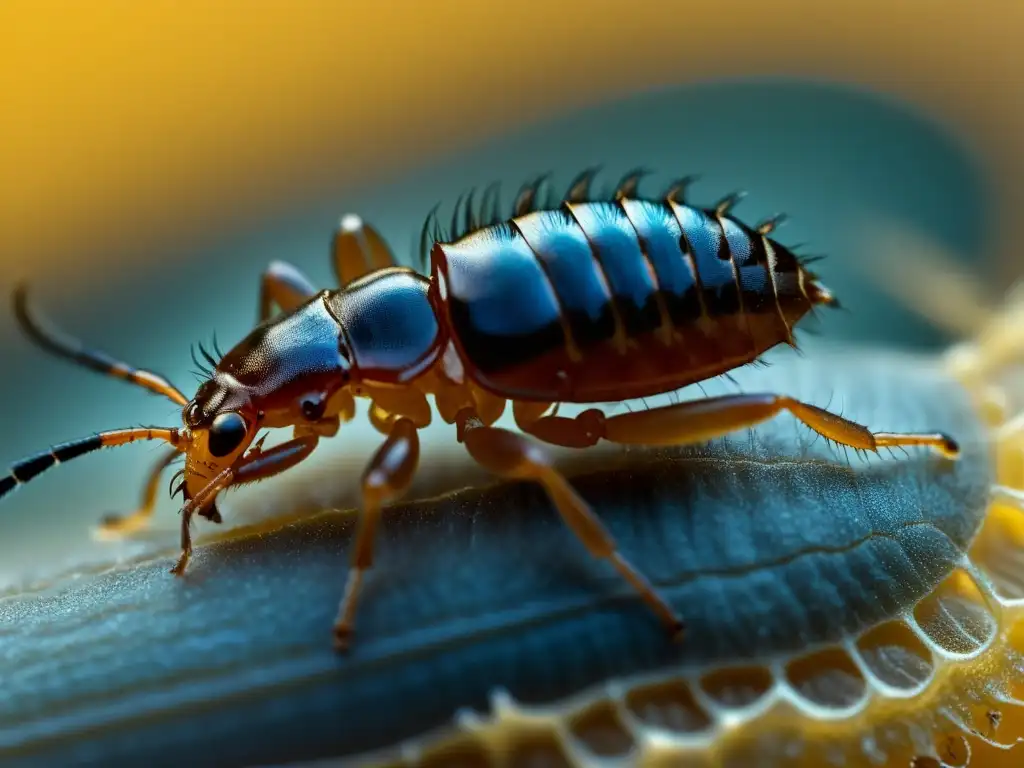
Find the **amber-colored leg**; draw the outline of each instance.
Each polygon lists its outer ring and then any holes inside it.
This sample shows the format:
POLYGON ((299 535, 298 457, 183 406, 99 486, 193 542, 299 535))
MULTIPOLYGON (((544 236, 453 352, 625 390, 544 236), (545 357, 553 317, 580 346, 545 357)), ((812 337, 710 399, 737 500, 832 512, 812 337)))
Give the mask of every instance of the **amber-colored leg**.
POLYGON ((365 571, 372 566, 374 543, 382 507, 405 493, 411 483, 419 462, 419 439, 414 423, 406 418, 399 418, 392 425, 388 436, 369 463, 362 479, 362 507, 359 526, 351 553, 351 563, 344 593, 333 629, 336 649, 340 651, 347 650, 352 636, 357 605, 365 571))
POLYGON ((546 451, 536 442, 520 434, 501 428, 485 426, 473 412, 464 409, 458 416, 456 421, 462 440, 473 459, 490 472, 505 478, 533 480, 541 484, 564 521, 593 557, 608 560, 626 581, 634 587, 676 638, 681 637, 684 623, 672 608, 655 590, 646 578, 619 552, 614 539, 588 505, 552 465, 546 451))
POLYGON ((873 433, 865 427, 821 408, 782 395, 766 394, 743 394, 701 399, 607 418, 598 409, 590 409, 573 418, 561 417, 543 417, 521 428, 548 443, 572 447, 587 447, 602 439, 622 444, 659 445, 678 445, 704 442, 765 421, 786 410, 812 430, 837 443, 861 450, 876 451, 882 447, 931 446, 949 459, 959 456, 959 447, 954 439, 941 433, 873 433))
POLYGON ((165 454, 151 470, 144 488, 140 505, 134 512, 123 516, 114 514, 107 516, 101 520, 96 533, 97 537, 106 540, 114 540, 122 538, 145 528, 148 524, 154 512, 158 495, 160 479, 163 472, 180 453, 176 448, 165 454))
POLYGON ((280 444, 269 450, 251 452, 215 477, 181 509, 180 547, 181 551, 178 562, 170 572, 176 575, 183 575, 192 554, 191 527, 191 516, 214 501, 219 493, 228 487, 243 485, 273 476, 293 467, 308 457, 316 447, 318 440, 316 436, 309 435, 280 444))
POLYGON ((316 294, 317 290, 310 280, 296 267, 286 262, 276 261, 271 263, 261 278, 258 323, 267 320, 271 315, 274 303, 284 312, 291 311, 316 294))
POLYGON ((362 218, 354 214, 346 214, 341 219, 334 237, 333 250, 335 269, 340 285, 345 286, 370 272, 394 266, 395 262, 392 252, 386 242, 374 228, 364 222, 362 218))

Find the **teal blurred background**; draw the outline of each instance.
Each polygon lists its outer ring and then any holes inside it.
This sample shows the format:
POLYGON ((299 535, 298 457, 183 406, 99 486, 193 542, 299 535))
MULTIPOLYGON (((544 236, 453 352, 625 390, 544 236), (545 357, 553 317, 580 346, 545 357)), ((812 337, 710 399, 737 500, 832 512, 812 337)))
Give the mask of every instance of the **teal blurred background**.
MULTIPOLYGON (((610 184, 635 165, 655 171, 642 190, 656 195, 672 177, 701 173, 692 198, 707 204, 738 188, 750 193, 736 213, 748 223, 782 210, 791 217, 778 236, 784 244, 806 243, 802 252, 828 254, 819 271, 850 311, 827 316, 819 326, 826 339, 929 348, 946 343, 939 333, 872 285, 867 257, 887 253, 875 224, 879 216, 925 234, 984 273, 983 257, 992 249, 991 192, 979 164, 962 142, 934 121, 894 101, 844 87, 789 81, 761 80, 671 88, 615 100, 526 126, 514 126, 486 141, 405 165, 385 183, 354 190, 339 185, 298 206, 283 201, 277 213, 242 217, 163 249, 150 241, 146 268, 104 267, 102 277, 83 288, 78 278, 64 280, 59 269, 34 282, 34 304, 53 322, 132 363, 164 372, 189 395, 194 388, 188 346, 216 335, 224 349, 239 339, 255 321, 259 273, 273 259, 289 259, 325 287, 334 284, 328 246, 339 215, 354 210, 376 225, 402 259, 410 257, 425 214, 439 201, 448 213, 459 194, 499 179, 508 204, 523 181, 550 170, 559 192, 583 166, 604 165, 601 183, 610 184)), ((161 447, 140 445, 94 455, 53 471, 5 500, 0 551, 0 584, 137 550, 90 542, 88 531, 102 513, 132 508, 145 473, 161 447)), ((0 322, 4 375, 0 384, 0 465, 55 443, 101 429, 145 423, 175 425, 180 419, 173 405, 122 383, 100 377, 43 355, 18 336, 9 309, 0 322)), ((363 419, 344 429, 335 442, 367 457, 375 444, 363 419)), ((156 541, 164 548, 175 547, 176 511, 163 490, 156 541)), ((359 465, 350 461, 326 476, 340 488, 356 483, 359 465)), ((229 524, 243 518, 239 502, 245 494, 232 495, 224 505, 229 524)), ((77 258, 103 260, 85 241, 77 258)), ((338 454, 322 449, 315 461, 328 462, 338 454)), ((339 155, 358 150, 338 145, 339 155)))

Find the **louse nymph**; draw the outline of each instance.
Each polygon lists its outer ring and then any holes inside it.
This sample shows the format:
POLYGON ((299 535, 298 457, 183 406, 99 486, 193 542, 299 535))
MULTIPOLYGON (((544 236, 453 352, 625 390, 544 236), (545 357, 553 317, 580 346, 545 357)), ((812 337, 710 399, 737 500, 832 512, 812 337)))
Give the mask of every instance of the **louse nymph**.
MULTIPOLYGON (((394 695, 410 695, 409 681, 418 681, 420 696, 441 699, 447 687, 479 677, 491 695, 491 711, 462 711, 443 734, 421 735, 370 762, 437 767, 450 765, 454 750, 467 765, 513 765, 528 753, 557 764, 721 765, 904 765, 917 753, 919 766, 963 763, 961 750, 973 745, 976 759, 1005 755, 1004 766, 1016 761, 987 741, 1012 744, 1024 730, 1019 708, 1024 691, 1024 641, 1017 626, 1024 601, 1024 533, 1016 488, 1024 487, 1020 421, 1006 418, 1017 387, 1001 366, 1022 351, 1018 330, 1024 302, 1020 302, 945 360, 884 355, 871 349, 803 360, 781 359, 765 371, 738 370, 736 376, 745 388, 767 388, 824 404, 833 391, 848 395, 848 415, 905 429, 944 428, 962 438, 965 451, 960 462, 946 463, 922 456, 883 458, 871 494, 853 493, 853 505, 829 491, 836 479, 851 482, 841 458, 799 447, 807 431, 784 416, 756 427, 749 447, 738 441, 736 472, 720 453, 695 497, 662 512, 664 525, 629 543, 662 551, 665 537, 707 517, 703 538, 689 542, 713 560, 735 554, 709 545, 738 523, 736 500, 769 530, 815 534, 835 528, 824 512, 847 524, 880 503, 905 513, 908 503, 935 515, 935 528, 949 539, 940 549, 920 539, 907 540, 909 571, 932 564, 937 587, 920 578, 894 603, 878 604, 871 596, 898 578, 884 572, 873 578, 837 552, 832 577, 859 576, 859 603, 848 579, 833 587, 830 620, 841 636, 808 644, 777 591, 759 600, 735 600, 733 611, 706 612, 691 630, 716 619, 728 631, 733 619, 756 614, 782 629, 766 643, 747 625, 733 625, 728 637, 754 645, 754 652, 674 664, 659 663, 665 639, 645 623, 626 589, 576 549, 567 534, 553 543, 565 558, 593 577, 573 584, 540 579, 548 563, 535 560, 537 538, 557 535, 525 524, 537 518, 533 505, 516 517, 528 538, 515 542, 505 537, 468 564, 499 571, 497 583, 519 583, 527 572, 535 586, 568 588, 613 630, 595 637, 586 626, 562 623, 551 595, 530 594, 510 605, 475 605, 457 588, 452 559, 464 557, 442 540, 417 538, 411 543, 434 567, 402 574, 409 580, 430 580, 432 600, 450 595, 451 605, 426 604, 423 611, 432 621, 456 617, 463 636, 457 649, 432 645, 432 632, 410 620, 395 628, 401 602, 389 602, 389 569, 373 569, 380 590, 366 606, 368 635, 387 634, 391 649, 404 643, 407 651, 382 664, 373 644, 361 644, 323 680, 336 683, 330 695, 347 715, 339 728, 336 705, 307 723, 348 739, 369 738, 366 719, 376 713, 402 721, 404 700, 395 697, 393 706, 368 708, 345 694, 364 665, 384 685, 390 674, 406 681, 394 695), (531 705, 516 700, 516 681, 556 669, 556 685, 587 664, 600 683, 531 705), (517 673, 500 680, 507 669, 479 649, 501 629, 487 623, 497 609, 512 607, 520 619, 503 627, 519 651, 517 673), (782 460, 777 469, 784 483, 766 490, 741 470, 762 452, 782 460), (760 512, 786 509, 780 499, 817 515, 816 521, 767 519, 760 512), (645 669, 603 672, 622 657, 645 669), (537 647, 561 654, 539 659, 537 647), (610 607, 606 591, 619 599, 610 607)), ((716 646, 722 636, 697 631, 677 649, 683 655, 716 646)), ((615 532, 630 530, 644 510, 632 500, 610 522, 615 532)), ((301 655, 292 636, 288 659, 312 662, 322 647, 313 641, 301 655)), ((823 594, 818 582, 805 576, 792 581, 811 598, 823 594)), ((696 564, 672 547, 676 567, 692 572, 696 564)), ((857 487, 875 476, 855 463, 857 487)), ((313 583, 303 601, 326 602, 313 583)), ((767 570, 749 565, 742 573, 754 580, 767 570)), ((474 518, 474 535, 486 539, 483 522, 474 518)), ((451 721, 451 710, 440 704, 438 721, 451 721)), ((297 685, 295 706, 312 692, 297 685)), ((698 581, 695 599, 710 592, 698 581)), ((205 642, 219 643, 215 628, 205 642)), ((779 543, 763 539, 765 551, 779 543)))
POLYGON ((362 477, 362 521, 333 633, 339 651, 349 647, 365 572, 372 566, 380 511, 409 488, 419 461, 419 433, 433 418, 428 396, 474 460, 497 477, 532 480, 543 486, 563 521, 593 557, 606 562, 637 592, 675 640, 683 636, 683 614, 658 592, 550 460, 540 443, 583 449, 601 442, 655 446, 699 443, 789 413, 819 435, 859 451, 927 445, 949 460, 960 453, 954 437, 932 430, 915 433, 876 432, 817 406, 771 392, 731 394, 616 415, 592 406, 572 419, 550 413, 558 404, 624 401, 670 392, 750 364, 776 345, 795 345, 792 328, 816 306, 836 305, 836 298, 793 253, 771 238, 777 219, 751 229, 729 214, 735 195, 707 209, 682 201, 686 183, 675 184, 657 201, 636 196, 641 172, 629 173, 606 200, 591 198, 593 170, 580 174, 556 207, 538 200, 539 182, 525 186, 507 219, 466 202, 461 230, 458 205, 446 240, 423 233, 423 250, 430 253, 430 276, 397 266, 385 241, 370 227, 345 225, 335 234, 335 264, 342 289, 318 291, 295 267, 277 262, 263 275, 259 326, 218 360, 190 401, 163 376, 139 370, 44 330, 29 312, 25 286, 15 292, 16 314, 27 333, 45 349, 163 395, 182 407, 183 427, 123 428, 64 444, 17 463, 0 482, 0 498, 54 466, 98 449, 143 440, 162 440, 186 457, 182 476, 181 553, 172 573, 183 575, 192 553, 191 522, 196 512, 218 522, 217 497, 223 490, 268 478, 295 467, 354 415, 356 397, 371 400, 371 419, 386 437, 362 477), (293 439, 265 450, 257 434, 266 428, 292 428, 293 439), (493 426, 510 401, 519 432, 493 426), (284 314, 269 317, 275 303, 284 314))

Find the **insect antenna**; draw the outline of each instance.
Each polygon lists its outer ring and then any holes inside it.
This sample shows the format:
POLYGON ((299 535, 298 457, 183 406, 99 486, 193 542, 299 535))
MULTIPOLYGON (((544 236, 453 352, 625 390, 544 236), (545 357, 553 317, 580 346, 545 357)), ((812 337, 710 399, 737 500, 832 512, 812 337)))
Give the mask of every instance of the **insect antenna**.
POLYGON ((83 438, 57 445, 44 452, 25 458, 11 467, 8 475, 0 479, 0 499, 19 486, 25 484, 52 467, 105 447, 112 447, 145 440, 163 440, 179 450, 183 450, 181 434, 178 429, 146 427, 107 431, 83 438))
POLYGON ((224 358, 224 353, 220 348, 218 342, 216 333, 214 330, 212 341, 214 351, 219 358, 224 358))
POLYGON ((128 381, 152 392, 163 396, 182 406, 189 401, 168 379, 154 372, 133 367, 101 351, 88 348, 79 340, 53 329, 46 329, 33 315, 28 306, 28 286, 22 283, 14 291, 13 300, 16 319, 24 332, 40 347, 49 353, 105 375, 128 381))

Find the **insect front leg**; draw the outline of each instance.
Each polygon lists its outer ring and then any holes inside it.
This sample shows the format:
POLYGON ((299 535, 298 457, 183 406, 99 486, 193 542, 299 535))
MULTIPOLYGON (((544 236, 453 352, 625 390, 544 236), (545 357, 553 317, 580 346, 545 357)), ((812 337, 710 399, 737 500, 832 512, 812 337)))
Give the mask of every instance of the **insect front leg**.
POLYGON ((682 635, 684 623, 674 610, 655 590, 644 575, 633 566, 618 550, 617 543, 588 505, 553 466, 547 453, 540 444, 521 434, 502 428, 487 426, 468 408, 458 414, 456 421, 461 439, 473 459, 489 471, 503 478, 532 480, 541 483, 563 520, 592 556, 609 561, 619 573, 641 596, 677 639, 682 635))
POLYGON ((585 448, 603 439, 622 444, 661 446, 691 444, 711 440, 741 429, 752 427, 786 410, 812 430, 832 441, 856 449, 876 452, 882 447, 915 446, 932 447, 948 458, 957 458, 960 449, 953 438, 940 433, 904 433, 872 432, 864 426, 823 409, 783 395, 762 393, 730 395, 696 400, 606 418, 598 409, 590 409, 571 419, 563 417, 542 417, 524 426, 524 430, 554 444, 585 448))
POLYGON ((284 313, 293 310, 318 292, 315 286, 297 267, 282 261, 273 261, 261 277, 258 323, 270 318, 275 303, 284 313))
POLYGON ((352 213, 342 216, 334 237, 333 250, 335 270, 340 286, 345 286, 371 272, 389 267, 395 266, 395 259, 386 241, 373 227, 365 223, 361 217, 352 213))
POLYGON ((182 508, 180 538, 181 552, 177 563, 170 573, 182 576, 192 554, 191 527, 191 516, 214 501, 219 493, 229 487, 243 485, 273 476, 293 467, 308 457, 316 447, 319 439, 314 435, 308 435, 282 443, 268 450, 246 455, 230 467, 219 473, 182 508))
POLYGON ((144 488, 140 505, 134 512, 126 515, 109 515, 101 520, 96 533, 96 537, 105 540, 117 540, 143 529, 148 525, 155 509, 159 488, 160 478, 164 470, 181 454, 175 449, 166 453, 151 470, 144 488))
POLYGON ((392 423, 389 435, 368 464, 362 479, 362 506, 358 529, 351 551, 351 562, 345 589, 333 630, 336 648, 340 651, 347 650, 353 632, 356 609, 365 571, 372 566, 374 542, 383 506, 404 494, 411 483, 419 462, 419 444, 417 428, 411 419, 400 417, 392 423))

